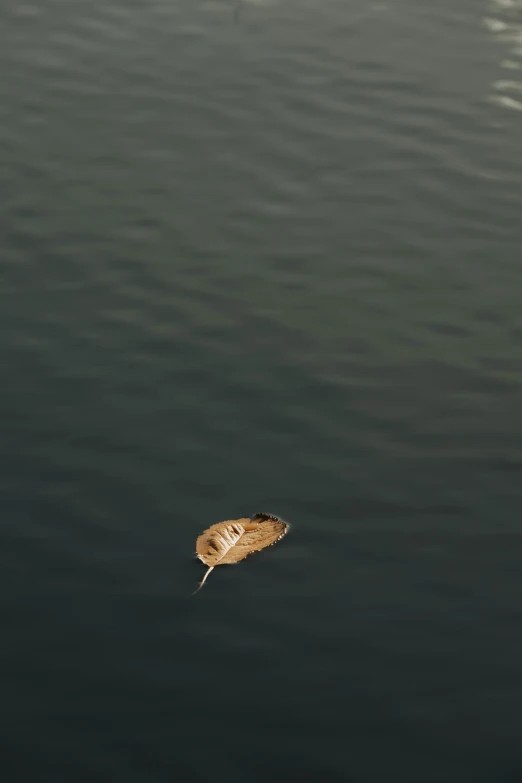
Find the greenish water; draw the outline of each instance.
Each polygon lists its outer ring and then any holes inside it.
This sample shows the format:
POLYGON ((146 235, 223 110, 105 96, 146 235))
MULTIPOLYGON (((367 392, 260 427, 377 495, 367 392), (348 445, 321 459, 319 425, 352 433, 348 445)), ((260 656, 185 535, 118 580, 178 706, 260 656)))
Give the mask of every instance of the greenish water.
POLYGON ((236 2, 87 0, 5 1, 0 11, 0 165, 1 561, 3 782, 262 783, 507 782, 521 779, 522 619, 521 555, 522 467, 522 5, 516 0, 266 1, 236 2), (263 509, 290 521, 291 532, 279 545, 235 567, 216 569, 200 594, 190 597, 205 570, 193 557, 196 536, 213 522, 263 509))

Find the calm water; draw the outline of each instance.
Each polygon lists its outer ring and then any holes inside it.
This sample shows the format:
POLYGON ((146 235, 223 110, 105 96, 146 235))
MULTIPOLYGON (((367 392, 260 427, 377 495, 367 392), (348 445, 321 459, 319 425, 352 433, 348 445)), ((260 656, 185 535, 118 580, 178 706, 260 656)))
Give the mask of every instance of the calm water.
POLYGON ((513 782, 522 780, 522 3, 518 0, 282 0, 245 2, 177 0, 4 0, 0 12, 0 268, 1 564, 2 780, 6 783, 237 783, 513 782), (293 525, 282 544, 238 566, 215 570, 201 594, 190 597, 204 569, 192 556, 198 532, 216 521, 260 510, 279 514, 293 525))

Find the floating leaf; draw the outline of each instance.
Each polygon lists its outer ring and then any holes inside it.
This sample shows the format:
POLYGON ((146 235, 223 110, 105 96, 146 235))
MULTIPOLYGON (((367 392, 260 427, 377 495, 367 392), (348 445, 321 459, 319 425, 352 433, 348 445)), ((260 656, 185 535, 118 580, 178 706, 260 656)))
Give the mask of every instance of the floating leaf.
POLYGON ((201 588, 212 570, 219 565, 236 563, 254 553, 274 544, 286 534, 288 528, 287 524, 275 516, 263 513, 248 517, 226 521, 212 525, 198 537, 196 544, 197 557, 209 568, 195 593, 201 588))

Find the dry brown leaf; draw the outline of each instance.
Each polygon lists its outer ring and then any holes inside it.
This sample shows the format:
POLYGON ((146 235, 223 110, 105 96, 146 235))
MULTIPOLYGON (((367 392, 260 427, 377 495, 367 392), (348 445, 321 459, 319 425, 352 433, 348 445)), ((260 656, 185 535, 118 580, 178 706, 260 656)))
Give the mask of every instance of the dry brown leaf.
POLYGON ((196 544, 197 557, 209 567, 196 592, 201 588, 212 570, 219 565, 236 563, 253 553, 261 550, 276 543, 287 531, 288 527, 286 523, 274 516, 268 514, 260 513, 251 517, 229 520, 212 525, 198 537, 196 544))

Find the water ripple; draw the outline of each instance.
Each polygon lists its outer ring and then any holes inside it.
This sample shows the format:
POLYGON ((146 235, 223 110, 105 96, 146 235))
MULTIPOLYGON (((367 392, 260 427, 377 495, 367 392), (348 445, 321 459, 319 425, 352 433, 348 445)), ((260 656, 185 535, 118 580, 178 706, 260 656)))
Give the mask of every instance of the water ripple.
MULTIPOLYGON (((507 51, 507 56, 500 63, 500 67, 513 73, 522 68, 522 3, 518 0, 491 0, 491 9, 495 16, 484 17, 484 26, 507 51)), ((522 91, 522 81, 514 78, 496 79, 493 83, 494 92, 491 96, 491 100, 501 107, 515 111, 522 111, 522 102, 518 96, 522 91)))

